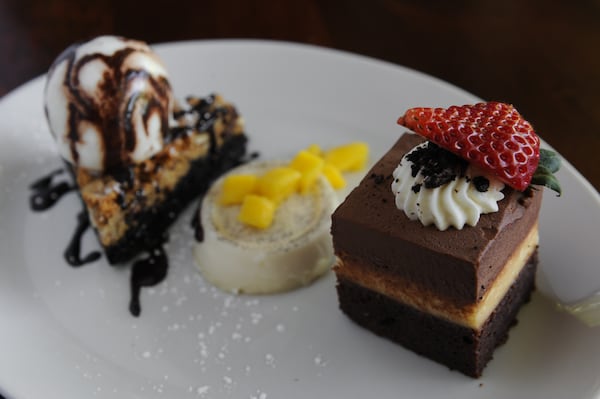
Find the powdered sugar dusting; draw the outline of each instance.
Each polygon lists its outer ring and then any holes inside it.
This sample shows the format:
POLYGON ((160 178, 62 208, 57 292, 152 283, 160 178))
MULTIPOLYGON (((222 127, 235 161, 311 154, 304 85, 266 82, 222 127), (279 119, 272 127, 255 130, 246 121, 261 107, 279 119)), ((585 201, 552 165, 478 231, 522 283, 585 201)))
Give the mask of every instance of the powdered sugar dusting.
MULTIPOLYGON (((74 270, 60 262, 60 251, 55 251, 59 261, 50 269, 33 272, 37 300, 47 302, 51 298, 62 298, 61 304, 49 302, 62 323, 71 331, 81 331, 82 327, 90 331, 76 338, 85 341, 87 337, 100 334, 111 339, 88 343, 95 353, 86 363, 79 362, 76 370, 83 380, 90 381, 89 396, 101 397, 110 396, 115 387, 103 385, 112 371, 108 364, 128 365, 125 369, 140 370, 128 382, 129 391, 120 386, 119 394, 147 397, 210 398, 254 398, 280 397, 282 383, 308 384, 324 375, 327 343, 321 344, 322 324, 314 321, 315 310, 323 306, 313 294, 317 289, 332 291, 331 280, 322 279, 312 286, 281 295, 263 296, 236 295, 220 291, 206 282, 193 266, 191 251, 193 232, 188 223, 194 210, 192 206, 173 227, 166 248, 170 264, 169 275, 161 284, 141 291, 142 315, 133 319, 126 311, 129 267, 110 268, 103 257, 98 263, 74 270), (85 303, 96 312, 75 315, 76 304, 73 300, 85 303), (322 362, 314 361, 317 355, 321 356, 322 362), (310 333, 306 335, 298 332, 307 329, 310 333)), ((64 215, 47 212, 47 219, 35 218, 35 222, 50 226, 62 226, 64 215)), ((57 205, 71 210, 80 205, 74 194, 57 205)), ((84 248, 98 249, 93 234, 89 231, 84 240, 84 248)), ((64 244, 59 231, 49 242, 57 248, 64 244)), ((28 180, 28 176, 18 178, 21 185, 28 180)), ((64 237, 69 235, 69 226, 65 226, 64 237)))

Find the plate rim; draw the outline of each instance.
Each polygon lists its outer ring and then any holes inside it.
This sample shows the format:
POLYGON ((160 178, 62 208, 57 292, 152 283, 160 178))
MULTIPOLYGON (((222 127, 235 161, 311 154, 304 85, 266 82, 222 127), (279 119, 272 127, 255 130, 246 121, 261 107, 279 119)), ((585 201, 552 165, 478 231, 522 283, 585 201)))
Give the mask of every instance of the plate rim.
MULTIPOLYGON (((368 56, 354 53, 344 50, 337 49, 311 44, 275 40, 255 39, 205 39, 201 40, 188 40, 158 43, 150 45, 160 52, 162 48, 167 48, 182 45, 188 46, 209 45, 247 45, 247 44, 278 47, 277 46, 302 48, 306 50, 315 51, 325 54, 328 53, 361 60, 370 63, 375 63, 393 69, 400 69, 425 79, 450 88, 453 90, 474 98, 479 98, 471 93, 453 84, 431 75, 402 65, 368 56)), ((582 174, 566 159, 561 155, 564 161, 563 167, 569 168, 569 173, 577 179, 577 184, 581 186, 584 190, 593 197, 596 203, 600 208, 600 194, 582 174)), ((31 86, 40 84, 39 81, 45 79, 45 73, 28 81, 20 85, 5 95, 0 100, 0 109, 13 98, 31 86)), ((0 393, 3 389, 0 385, 0 393)))

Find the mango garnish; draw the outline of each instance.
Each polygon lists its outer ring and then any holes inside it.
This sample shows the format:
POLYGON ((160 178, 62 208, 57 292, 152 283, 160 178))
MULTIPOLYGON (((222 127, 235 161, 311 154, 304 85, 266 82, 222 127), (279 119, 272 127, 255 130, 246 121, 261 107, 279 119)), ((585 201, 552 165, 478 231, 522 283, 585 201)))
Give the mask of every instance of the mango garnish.
POLYGON ((272 224, 277 206, 292 194, 309 194, 320 176, 324 176, 331 186, 335 189, 341 189, 347 185, 342 172, 355 172, 365 168, 368 160, 368 147, 366 143, 360 142, 354 142, 348 144, 332 148, 324 152, 319 145, 313 144, 297 153, 295 157, 286 165, 272 168, 260 176, 249 174, 235 174, 229 175, 224 179, 219 201, 221 206, 241 205, 238 220, 246 225, 262 229, 268 228, 272 224))

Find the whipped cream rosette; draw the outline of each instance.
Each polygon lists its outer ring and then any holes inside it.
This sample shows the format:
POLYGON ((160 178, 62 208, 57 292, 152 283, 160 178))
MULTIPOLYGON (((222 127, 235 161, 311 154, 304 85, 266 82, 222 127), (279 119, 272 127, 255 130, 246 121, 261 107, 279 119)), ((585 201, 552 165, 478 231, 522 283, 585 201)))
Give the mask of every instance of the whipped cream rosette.
POLYGON ((487 175, 472 165, 468 165, 461 159, 429 142, 425 142, 414 148, 404 156, 400 163, 393 173, 392 189, 395 195, 395 202, 398 209, 403 210, 411 220, 419 220, 424 226, 433 224, 440 230, 445 230, 451 226, 461 230, 465 225, 476 226, 482 214, 498 211, 497 202, 504 198, 503 190, 505 185, 498 179, 487 175), (446 153, 440 154, 441 150, 446 153))

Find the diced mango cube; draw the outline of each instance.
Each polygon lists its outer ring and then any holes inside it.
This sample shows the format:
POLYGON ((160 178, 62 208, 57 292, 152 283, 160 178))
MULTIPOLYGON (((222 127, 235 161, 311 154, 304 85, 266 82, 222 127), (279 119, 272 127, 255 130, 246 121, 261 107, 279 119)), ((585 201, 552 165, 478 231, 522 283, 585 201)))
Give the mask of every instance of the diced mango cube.
POLYGON ((321 148, 318 144, 312 144, 307 147, 306 151, 317 156, 321 157, 323 156, 323 152, 321 148))
POLYGON ((307 150, 300 150, 297 154, 292 160, 289 165, 292 168, 297 170, 302 173, 316 169, 320 171, 324 163, 323 159, 307 150))
POLYGON ((265 197, 254 194, 250 194, 245 196, 241 206, 240 212, 237 219, 241 222, 254 227, 263 229, 269 227, 273 220, 276 207, 272 201, 265 197))
POLYGON ((334 189, 340 189, 346 187, 346 181, 343 176, 339 169, 331 164, 326 163, 323 167, 323 174, 329 182, 334 189))
POLYGON ((302 175, 299 184, 299 191, 302 193, 307 193, 312 187, 321 173, 324 163, 323 159, 318 156, 311 153, 306 150, 301 150, 290 163, 290 167, 299 171, 302 175))
POLYGON ((224 178, 221 194, 219 198, 219 203, 224 206, 228 205, 241 204, 245 196, 253 192, 255 188, 258 179, 256 175, 246 174, 234 175, 230 175, 224 178))
POLYGON ((325 155, 325 161, 339 169, 340 172, 353 171, 357 171, 365 168, 368 158, 368 145, 363 142, 354 142, 352 143, 332 148, 325 155))
POLYGON ((266 197, 277 204, 284 200, 293 193, 298 191, 301 173, 295 169, 288 167, 277 167, 272 169, 271 169, 258 178, 256 189, 257 193, 266 197))

